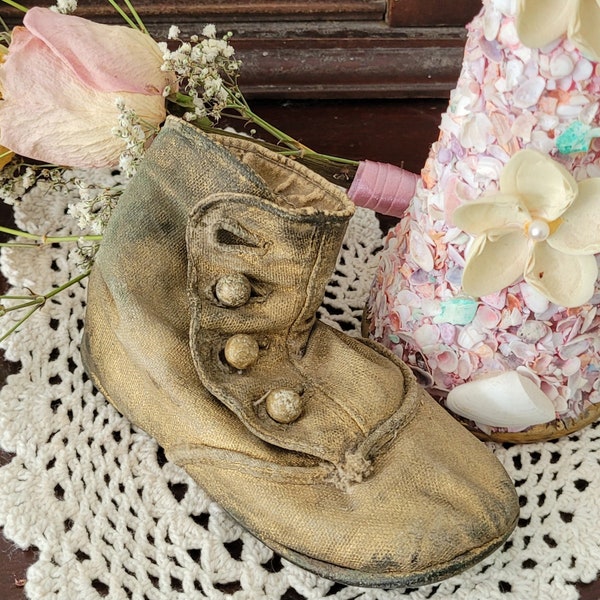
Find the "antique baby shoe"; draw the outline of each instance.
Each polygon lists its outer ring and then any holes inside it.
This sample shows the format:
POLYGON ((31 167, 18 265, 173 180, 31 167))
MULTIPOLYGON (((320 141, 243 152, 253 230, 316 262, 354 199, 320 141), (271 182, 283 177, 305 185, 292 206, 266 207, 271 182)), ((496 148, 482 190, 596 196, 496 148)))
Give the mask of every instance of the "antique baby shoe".
POLYGON ((397 586, 426 584, 461 571, 496 549, 510 534, 518 514, 515 491, 502 466, 484 446, 416 385, 412 372, 381 345, 349 337, 315 320, 353 205, 339 189, 293 161, 260 148, 250 141, 205 135, 187 123, 170 118, 151 147, 109 222, 91 277, 82 351, 87 370, 96 385, 123 414, 158 440, 171 460, 185 469, 233 518, 282 556, 325 577, 354 585, 397 586))
POLYGON ((600 128, 600 36, 600 8, 597 3, 484 0, 482 12, 470 23, 461 75, 441 124, 440 138, 433 146, 407 214, 387 239, 366 313, 371 335, 431 379, 431 393, 475 432, 499 441, 521 442, 551 439, 574 431, 600 417, 600 371, 598 257, 600 250, 600 128))

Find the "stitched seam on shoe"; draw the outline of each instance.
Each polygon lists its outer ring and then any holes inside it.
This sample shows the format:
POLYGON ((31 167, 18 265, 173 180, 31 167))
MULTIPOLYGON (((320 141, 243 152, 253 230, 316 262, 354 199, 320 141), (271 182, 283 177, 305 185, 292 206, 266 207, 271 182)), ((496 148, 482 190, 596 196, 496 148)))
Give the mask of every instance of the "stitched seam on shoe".
POLYGON ((256 477, 268 477, 269 479, 286 483, 310 484, 320 481, 324 481, 330 476, 334 469, 329 463, 320 463, 312 467, 273 465, 265 461, 248 457, 234 451, 204 446, 180 446, 169 448, 166 452, 168 458, 183 468, 187 465, 200 463, 204 465, 212 465, 220 469, 241 471, 256 477))

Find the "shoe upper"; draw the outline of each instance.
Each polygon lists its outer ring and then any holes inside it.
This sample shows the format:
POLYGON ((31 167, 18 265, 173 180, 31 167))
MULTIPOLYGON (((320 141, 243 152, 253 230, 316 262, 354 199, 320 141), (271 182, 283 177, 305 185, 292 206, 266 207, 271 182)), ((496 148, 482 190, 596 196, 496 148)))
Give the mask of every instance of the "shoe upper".
POLYGON ((84 361, 93 381, 120 411, 160 442, 170 459, 184 468, 235 519, 284 556, 324 576, 349 583, 371 585, 416 585, 449 576, 483 557, 508 537, 518 512, 515 491, 504 469, 491 453, 418 387, 409 369, 378 344, 348 336, 314 320, 329 275, 333 269, 352 206, 338 189, 293 162, 244 142, 208 138, 186 123, 170 120, 157 137, 110 221, 91 276, 83 348, 84 361))

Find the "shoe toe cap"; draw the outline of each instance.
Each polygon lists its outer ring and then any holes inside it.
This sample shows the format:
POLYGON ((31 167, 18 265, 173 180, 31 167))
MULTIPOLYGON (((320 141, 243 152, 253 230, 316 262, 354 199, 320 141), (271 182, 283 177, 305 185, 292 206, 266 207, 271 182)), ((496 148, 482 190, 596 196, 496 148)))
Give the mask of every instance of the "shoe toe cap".
MULTIPOLYGON (((343 490, 322 480, 311 484, 287 483, 278 477, 259 478, 242 470, 232 479, 231 469, 216 469, 206 492, 220 499, 222 507, 260 539, 290 560, 323 576, 352 585, 387 586, 412 586, 435 582, 460 572, 487 556, 503 542, 514 528, 518 514, 518 503, 514 487, 501 464, 485 446, 457 423, 427 395, 423 394, 423 401, 414 419, 374 461, 372 476, 343 490)), ((203 466, 187 465, 191 473, 203 466)))

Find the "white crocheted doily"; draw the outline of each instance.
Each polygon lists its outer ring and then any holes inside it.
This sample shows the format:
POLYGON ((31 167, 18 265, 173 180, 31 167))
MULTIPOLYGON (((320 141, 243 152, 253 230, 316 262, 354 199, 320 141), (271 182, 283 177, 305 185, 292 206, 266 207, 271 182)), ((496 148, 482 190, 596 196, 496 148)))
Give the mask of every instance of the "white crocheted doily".
MULTIPOLYGON (((433 586, 409 590, 371 590, 341 586, 315 576, 279 558, 230 519, 182 470, 167 461, 155 441, 134 427, 105 401, 83 373, 78 346, 84 319, 85 285, 78 285, 53 298, 5 343, 7 358, 22 363, 20 373, 10 376, 0 395, 0 446, 16 456, 0 470, 0 522, 6 536, 21 548, 37 546, 40 555, 28 572, 25 590, 29 599, 192 600, 199 598, 349 600, 431 599, 506 600, 569 600, 579 597, 573 581, 593 581, 600 566, 600 428, 591 427, 555 443, 493 448, 515 482, 520 496, 521 518, 517 530, 503 548, 471 570, 433 586)), ((359 330, 362 311, 383 237, 374 214, 361 208, 354 217, 320 314, 322 319, 355 335, 359 330)), ((65 246, 47 246, 36 249, 3 249, 2 270, 15 288, 43 292, 77 274, 76 259, 65 246)), ((76 233, 76 226, 64 212, 72 198, 33 190, 15 210, 18 226, 38 233, 76 233)), ((0 321, 7 328, 12 315, 0 321)))

